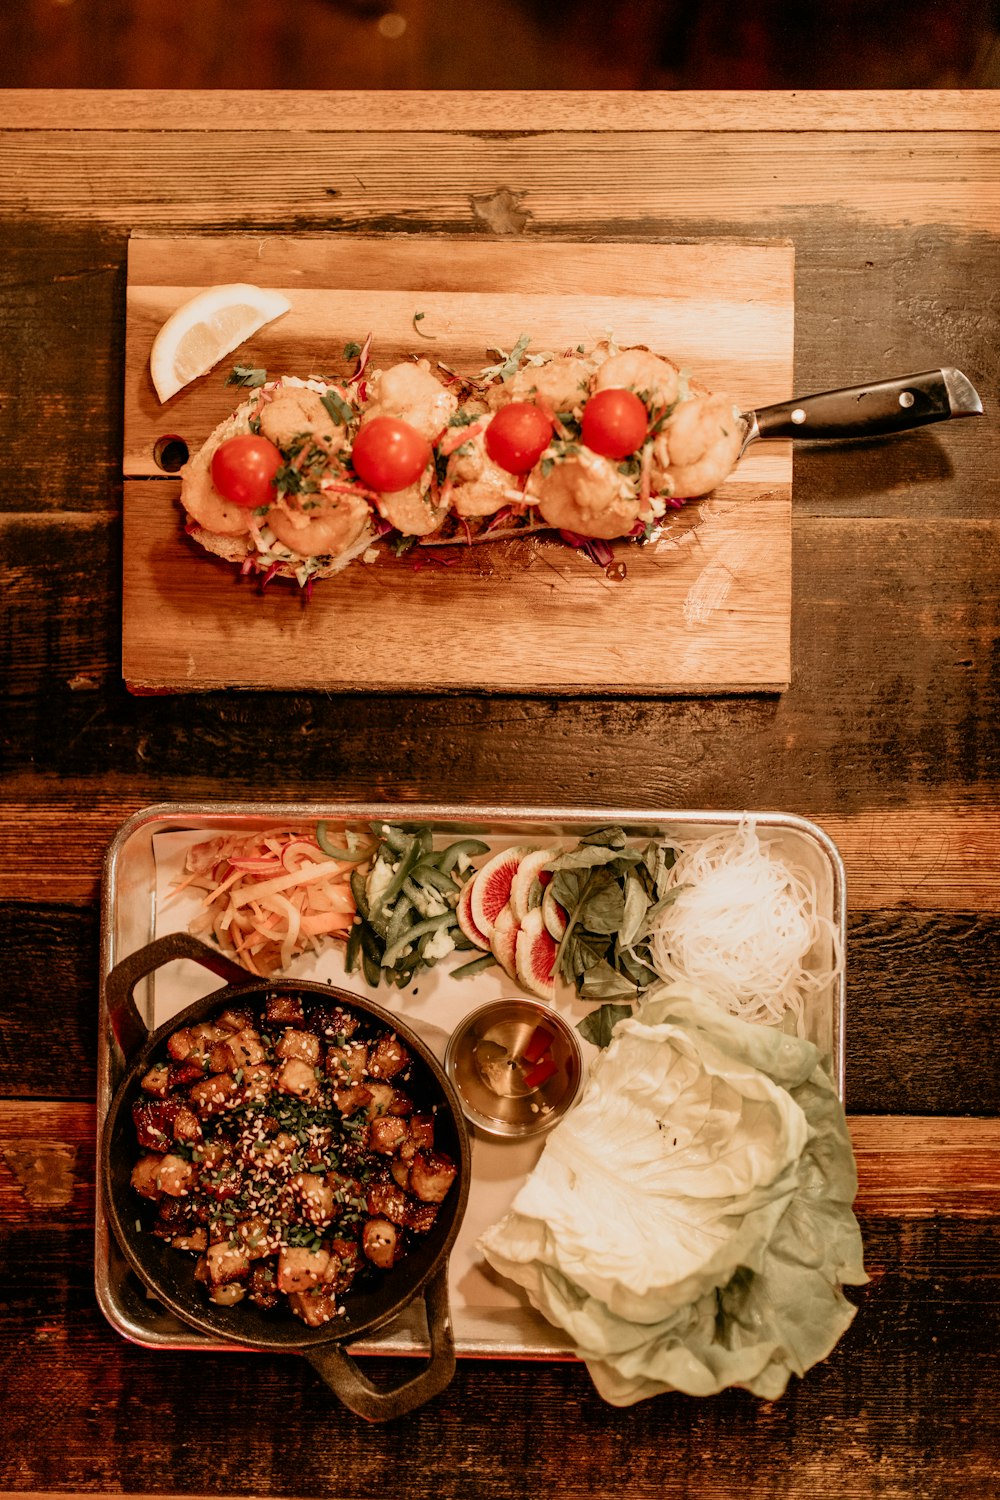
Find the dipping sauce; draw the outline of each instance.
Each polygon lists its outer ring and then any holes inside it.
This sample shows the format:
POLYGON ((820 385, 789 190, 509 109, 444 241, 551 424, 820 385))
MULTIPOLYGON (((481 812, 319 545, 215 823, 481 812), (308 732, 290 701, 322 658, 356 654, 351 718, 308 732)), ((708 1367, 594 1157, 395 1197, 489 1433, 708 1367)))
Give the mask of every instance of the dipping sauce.
POLYGON ((566 1113, 578 1096, 584 1080, 582 1048, 575 1032, 557 1013, 538 1001, 514 999, 491 1002, 472 1013, 452 1033, 445 1057, 445 1069, 456 1088, 467 1120, 488 1134, 505 1138, 522 1138, 544 1132, 566 1113))

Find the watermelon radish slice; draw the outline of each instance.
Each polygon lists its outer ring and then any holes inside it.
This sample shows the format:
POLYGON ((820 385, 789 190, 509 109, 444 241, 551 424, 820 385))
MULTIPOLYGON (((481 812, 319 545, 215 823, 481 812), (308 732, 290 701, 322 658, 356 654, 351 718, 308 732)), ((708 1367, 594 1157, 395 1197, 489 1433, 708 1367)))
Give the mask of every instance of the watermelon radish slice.
POLYGON ((530 851, 524 848, 510 848, 496 855, 476 873, 471 882, 471 915, 475 927, 488 938, 492 938, 493 927, 498 915, 509 902, 512 882, 520 862, 530 851))
POLYGON ((510 896, 511 904, 518 919, 522 920, 531 907, 542 904, 543 887, 539 882, 540 873, 557 857, 558 850, 542 849, 526 854, 519 863, 512 882, 510 896))
POLYGON ((497 960, 511 978, 517 980, 519 976, 516 961, 516 946, 519 938, 520 926, 509 902, 497 915, 493 925, 491 940, 491 948, 497 960))
POLYGON ((550 886, 546 886, 541 905, 544 925, 551 935, 559 942, 565 932, 568 920, 568 915, 565 909, 556 899, 550 886))
POLYGON ((521 923, 517 934, 515 956, 517 980, 527 991, 550 1003, 555 999, 555 964, 558 944, 544 924, 541 907, 535 907, 528 912, 521 923))
POLYGON ((471 903, 473 880, 471 877, 463 886, 456 911, 459 926, 467 938, 477 947, 485 951, 490 951, 491 947, 489 938, 479 930, 473 918, 471 910, 471 903))

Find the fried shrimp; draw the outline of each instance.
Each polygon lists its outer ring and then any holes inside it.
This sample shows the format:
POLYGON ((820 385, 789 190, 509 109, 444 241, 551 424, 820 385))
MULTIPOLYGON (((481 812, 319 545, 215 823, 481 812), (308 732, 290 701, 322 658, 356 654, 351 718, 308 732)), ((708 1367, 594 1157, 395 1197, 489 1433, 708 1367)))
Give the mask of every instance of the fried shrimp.
POLYGON ((448 466, 448 480, 450 484, 450 506, 459 517, 469 518, 492 515, 510 501, 514 478, 490 459, 485 448, 485 432, 479 432, 469 439, 451 456, 448 466))
POLYGON ((438 529, 447 511, 447 507, 434 504, 428 491, 421 490, 419 484, 413 484, 405 489, 391 493, 382 493, 376 501, 377 507, 383 518, 403 535, 417 536, 426 535, 438 529))
POLYGON ((297 438, 307 435, 331 454, 339 452, 344 446, 346 439, 345 427, 334 420, 318 392, 302 387, 284 387, 266 404, 260 408, 260 433, 280 448, 287 448, 297 438))
POLYGON ((642 394, 651 412, 672 406, 679 398, 679 370, 668 361, 645 350, 637 348, 626 350, 607 359, 599 367, 594 378, 594 392, 610 388, 629 389, 642 394))
POLYGON ((581 408, 586 398, 594 364, 578 357, 558 356, 542 364, 524 366, 507 382, 491 388, 488 394, 489 404, 495 409, 514 401, 538 400, 553 412, 571 412, 581 408))
POLYGON ((276 539, 291 551, 302 557, 319 556, 337 557, 348 550, 361 536, 367 525, 370 513, 367 502, 362 495, 321 489, 302 497, 286 496, 268 511, 267 522, 276 539))
POLYGON ((655 440, 653 454, 653 481, 670 488, 670 493, 684 497, 700 496, 708 493, 727 479, 740 455, 744 432, 738 409, 728 397, 719 395, 695 397, 681 404, 655 440))
POLYGON ((400 363, 372 378, 369 390, 369 397, 362 416, 362 426, 377 416, 386 416, 405 421, 431 442, 438 437, 458 407, 457 397, 443 386, 433 373, 427 359, 400 363))
POLYGON ((188 461, 181 471, 181 503, 188 516, 207 531, 223 536, 236 537, 246 534, 250 528, 250 514, 245 507, 226 500, 213 485, 211 474, 211 461, 216 448, 207 451, 204 447, 188 461))
POLYGON ((575 454, 554 465, 548 474, 539 481, 536 491, 541 515, 547 524, 557 529, 575 532, 586 537, 609 540, 628 534, 639 517, 640 503, 638 495, 623 491, 621 475, 609 460, 583 447, 575 454))

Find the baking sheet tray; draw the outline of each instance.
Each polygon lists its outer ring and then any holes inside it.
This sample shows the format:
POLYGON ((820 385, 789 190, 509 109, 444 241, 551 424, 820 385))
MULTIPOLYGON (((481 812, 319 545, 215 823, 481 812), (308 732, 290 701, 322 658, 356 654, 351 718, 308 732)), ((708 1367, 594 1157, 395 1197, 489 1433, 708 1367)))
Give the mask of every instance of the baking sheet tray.
MULTIPOLYGON (((157 936, 186 927, 185 900, 170 896, 170 883, 188 845, 211 832, 314 825, 325 818, 333 829, 344 823, 430 823, 440 835, 475 834, 498 848, 515 842, 546 846, 612 823, 636 838, 696 836, 739 824, 742 813, 597 808, 554 809, 436 804, 275 803, 161 804, 139 812, 122 826, 106 854, 102 898, 98 1068, 98 1137, 124 1062, 109 1027, 105 979, 116 963, 157 936)), ((532 1309, 523 1295, 490 1270, 475 1251, 480 1232, 503 1215, 545 1142, 497 1142, 472 1130, 472 1187, 467 1212, 450 1260, 450 1296, 457 1351, 461 1356, 570 1358, 567 1338, 532 1309)), ((441 1056, 449 1033, 461 1016, 489 999, 522 993, 508 977, 493 969, 470 981, 454 981, 444 964, 423 974, 409 990, 369 989, 358 975, 344 976, 341 949, 332 947, 321 956, 308 955, 287 971, 292 977, 331 979, 400 1012, 441 1056)), ((218 1344, 180 1323, 148 1295, 128 1268, 109 1231, 98 1172, 95 1247, 95 1285, 100 1309, 121 1335, 146 1347, 180 1349, 237 1348, 218 1344)), ((837 847, 819 827, 795 815, 760 811, 754 815, 760 837, 814 875, 820 914, 829 918, 844 941, 846 914, 845 878, 837 847)), ((159 1025, 218 983, 197 965, 175 964, 160 970, 135 991, 150 1028, 159 1025)), ((808 1003, 806 1033, 819 1047, 844 1100, 845 982, 843 974, 808 1003)), ((354 1353, 425 1354, 426 1328, 421 1305, 408 1308, 393 1325, 351 1348, 354 1353)), ((594 1007, 567 993, 557 996, 556 1008, 574 1024, 594 1007)), ((818 962, 829 963, 830 952, 815 955, 818 962)))

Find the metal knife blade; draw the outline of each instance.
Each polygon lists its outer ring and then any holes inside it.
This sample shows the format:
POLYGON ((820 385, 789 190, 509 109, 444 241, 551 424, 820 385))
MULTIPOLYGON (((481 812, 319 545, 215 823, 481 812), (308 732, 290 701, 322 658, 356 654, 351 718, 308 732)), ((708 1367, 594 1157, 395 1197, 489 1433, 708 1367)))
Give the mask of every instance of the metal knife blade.
POLYGON ((948 367, 893 379, 798 398, 741 414, 747 427, 741 452, 756 439, 783 438, 829 440, 890 434, 949 419, 983 414, 982 401, 972 383, 960 370, 948 367))

